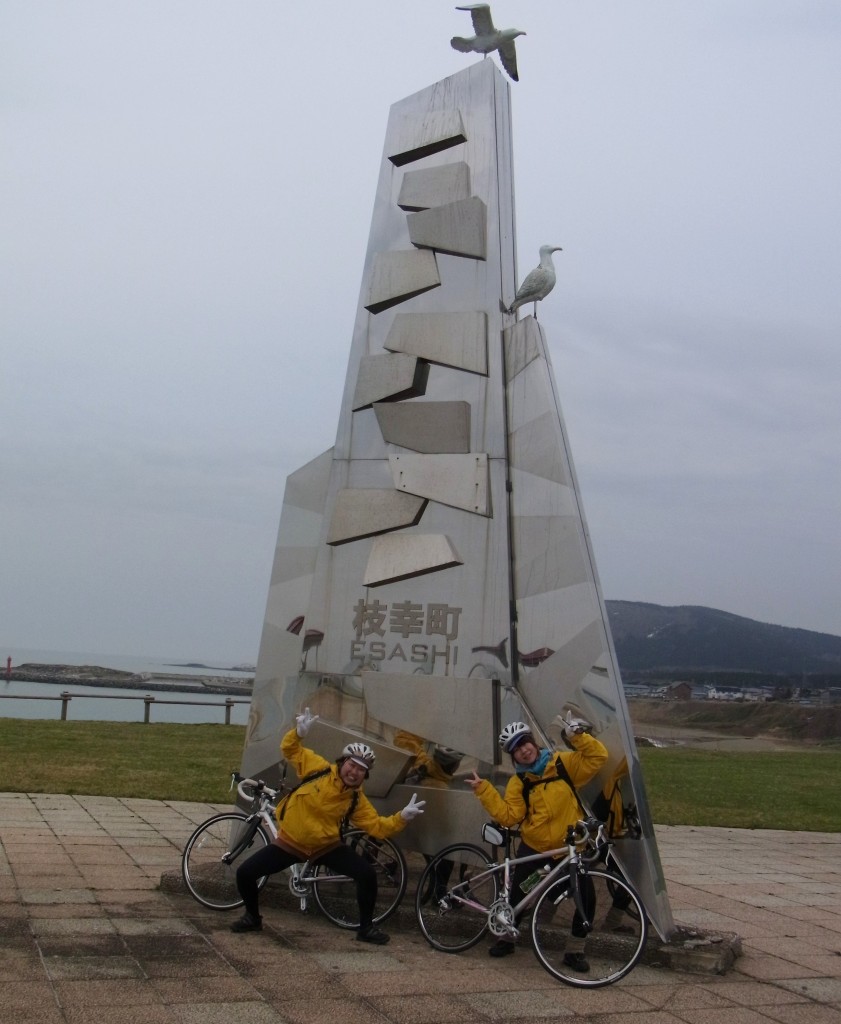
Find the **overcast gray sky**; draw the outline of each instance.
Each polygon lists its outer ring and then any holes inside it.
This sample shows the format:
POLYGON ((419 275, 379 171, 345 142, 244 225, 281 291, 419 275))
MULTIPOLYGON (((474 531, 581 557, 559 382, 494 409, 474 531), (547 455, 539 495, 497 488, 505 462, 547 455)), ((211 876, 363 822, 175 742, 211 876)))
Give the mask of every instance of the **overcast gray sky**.
MULTIPOLYGON (((450 49, 450 36, 470 33, 469 15, 445 0, 290 3, 277 0, 2 0, 0 12, 0 645, 216 660, 256 660, 285 477, 333 444, 389 106, 478 59, 450 49)), ((502 0, 491 5, 496 25, 526 30, 517 43, 521 82, 512 85, 520 276, 535 264, 540 244, 558 244, 559 285, 541 306, 605 597, 710 606, 769 622, 841 634, 841 475, 838 456, 841 431, 841 3, 830 0, 502 0)))

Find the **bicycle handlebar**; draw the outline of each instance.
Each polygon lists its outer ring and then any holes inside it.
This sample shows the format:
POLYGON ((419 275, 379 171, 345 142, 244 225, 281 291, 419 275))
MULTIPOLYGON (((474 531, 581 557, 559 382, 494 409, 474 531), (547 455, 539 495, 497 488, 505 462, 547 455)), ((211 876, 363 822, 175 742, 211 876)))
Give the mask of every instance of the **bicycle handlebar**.
POLYGON ((585 820, 580 820, 573 825, 568 826, 566 838, 568 846, 585 844, 585 848, 579 854, 589 861, 598 857, 606 847, 612 845, 612 841, 605 831, 605 823, 594 817, 590 817, 585 820))
POLYGON ((239 795, 245 802, 250 802, 264 795, 268 800, 273 801, 277 798, 279 791, 271 788, 264 781, 245 777, 241 775, 238 771, 231 772, 231 788, 235 784, 239 795))

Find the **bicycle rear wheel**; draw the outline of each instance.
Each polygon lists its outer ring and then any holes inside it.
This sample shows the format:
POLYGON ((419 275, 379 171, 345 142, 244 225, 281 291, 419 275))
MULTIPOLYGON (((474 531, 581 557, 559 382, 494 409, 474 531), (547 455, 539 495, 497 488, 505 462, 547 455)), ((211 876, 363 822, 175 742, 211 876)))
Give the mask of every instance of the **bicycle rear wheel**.
POLYGON ((603 870, 590 870, 579 875, 581 898, 591 925, 589 931, 584 927, 571 890, 569 875, 564 876, 541 895, 533 911, 531 929, 536 956, 546 970, 561 981, 576 987, 595 988, 616 982, 631 970, 642 956, 647 936, 647 919, 639 896, 629 884, 617 876, 603 870), (583 949, 583 961, 576 956, 583 949))
MULTIPOLYGON (((392 915, 397 909, 404 895, 407 886, 408 874, 405 856, 397 845, 388 839, 378 840, 361 830, 349 830, 343 837, 344 844, 371 863, 375 867, 377 878, 377 898, 374 910, 373 923, 380 923, 392 915)), ((354 929, 359 927, 359 915, 355 883, 348 876, 339 876, 324 864, 316 866, 313 884, 313 894, 317 905, 326 917, 341 928, 354 929)))
MULTIPOLYGON (((210 909, 225 910, 236 908, 243 903, 236 886, 235 875, 238 866, 253 853, 269 844, 269 838, 257 820, 249 822, 245 815, 233 811, 216 815, 198 826, 186 843, 182 856, 182 871, 185 882, 192 896, 199 902, 210 909)), ((260 889, 267 880, 266 875, 257 882, 260 889)))
POLYGON ((488 928, 488 911, 497 898, 499 888, 498 873, 490 871, 494 863, 482 848, 469 844, 455 844, 445 848, 433 857, 421 876, 416 897, 416 914, 421 931, 428 942, 437 950, 452 953, 463 951, 478 943, 488 928))

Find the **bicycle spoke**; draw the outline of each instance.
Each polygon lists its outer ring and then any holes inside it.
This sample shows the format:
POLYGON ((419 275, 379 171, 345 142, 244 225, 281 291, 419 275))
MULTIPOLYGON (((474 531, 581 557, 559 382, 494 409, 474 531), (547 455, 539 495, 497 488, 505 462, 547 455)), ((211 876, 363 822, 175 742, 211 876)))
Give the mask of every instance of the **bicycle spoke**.
MULTIPOLYGON (((269 840, 261 827, 257 827, 248 843, 235 859, 222 858, 238 847, 254 825, 243 815, 232 812, 217 815, 200 825, 187 842, 182 857, 182 872, 189 891, 197 901, 212 909, 221 910, 231 909, 241 905, 242 901, 236 886, 235 876, 237 867, 255 852, 269 844, 269 840)), ((266 882, 265 876, 257 882, 261 888, 266 882)))
MULTIPOLYGON (((377 840, 360 830, 352 830, 345 834, 342 842, 375 867, 377 882, 377 898, 374 911, 374 923, 383 922, 396 911, 405 893, 407 882, 407 868, 405 858, 399 847, 390 840, 377 840)), ((320 909, 329 919, 342 928, 353 929, 359 927, 359 916, 355 882, 348 877, 338 875, 324 865, 318 865, 313 884, 313 894, 320 909)))
POLYGON ((633 889, 620 878, 600 870, 593 870, 579 877, 579 902, 584 914, 577 910, 568 875, 548 889, 537 902, 532 917, 532 936, 536 955, 546 970, 565 983, 580 987, 599 987, 617 981, 632 969, 643 952, 647 934, 647 921, 639 898, 633 889))
POLYGON ((488 928, 488 911, 498 895, 498 875, 487 871, 493 863, 483 849, 469 844, 456 844, 444 849, 429 862, 421 878, 416 895, 416 914, 422 932, 429 943, 436 949, 447 952, 458 952, 469 948, 479 941, 488 928))

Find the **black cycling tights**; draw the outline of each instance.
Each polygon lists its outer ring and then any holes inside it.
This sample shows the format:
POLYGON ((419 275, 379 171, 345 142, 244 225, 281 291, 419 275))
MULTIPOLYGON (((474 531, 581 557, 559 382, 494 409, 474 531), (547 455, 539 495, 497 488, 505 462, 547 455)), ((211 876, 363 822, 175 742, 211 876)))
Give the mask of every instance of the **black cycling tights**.
MULTIPOLYGON (((317 859, 312 864, 323 864, 336 872, 353 878, 355 882, 360 919, 360 928, 365 929, 371 925, 377 894, 377 878, 375 869, 369 861, 345 845, 340 845, 317 859)), ((259 893, 257 882, 262 877, 276 873, 300 861, 300 856, 289 853, 272 843, 256 852, 237 869, 236 878, 238 890, 244 901, 246 911, 255 916, 259 915, 258 905, 259 893)))

